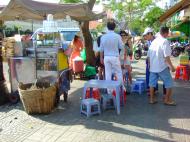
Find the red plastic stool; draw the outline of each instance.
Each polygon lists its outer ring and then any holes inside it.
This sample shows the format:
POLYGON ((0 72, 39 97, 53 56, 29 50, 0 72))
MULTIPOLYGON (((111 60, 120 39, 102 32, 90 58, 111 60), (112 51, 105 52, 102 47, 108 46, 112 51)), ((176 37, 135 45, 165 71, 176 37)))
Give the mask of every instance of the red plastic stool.
MULTIPOLYGON (((122 95, 120 95, 120 104, 122 105, 127 104, 126 103, 127 97, 126 91, 123 91, 124 94, 122 95), (124 104, 123 103, 123 98, 124 100, 124 104), (123 96, 123 97, 122 98, 122 96, 123 96)), ((113 94, 112 95, 116 97, 116 92, 117 91, 113 90, 113 94)))
MULTIPOLYGON (((93 88, 92 92, 92 96, 94 99, 99 100, 101 99, 100 93, 98 88, 93 88)), ((86 92, 86 96, 85 99, 91 98, 90 97, 90 89, 88 88, 86 92)))
POLYGON ((189 80, 188 70, 187 66, 186 66, 181 65, 177 66, 176 70, 175 79, 178 79, 187 80, 185 81, 189 80))

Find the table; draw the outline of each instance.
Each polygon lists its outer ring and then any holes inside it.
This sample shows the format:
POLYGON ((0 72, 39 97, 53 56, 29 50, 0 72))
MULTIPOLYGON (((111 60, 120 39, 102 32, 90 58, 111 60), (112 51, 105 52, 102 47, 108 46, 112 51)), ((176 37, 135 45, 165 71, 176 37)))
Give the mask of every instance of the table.
POLYGON ((84 84, 84 85, 83 99, 85 99, 86 91, 87 88, 102 88, 115 89, 116 91, 116 108, 118 116, 120 113, 120 87, 123 87, 121 82, 117 81, 113 81, 101 80, 91 80, 87 82, 84 84))

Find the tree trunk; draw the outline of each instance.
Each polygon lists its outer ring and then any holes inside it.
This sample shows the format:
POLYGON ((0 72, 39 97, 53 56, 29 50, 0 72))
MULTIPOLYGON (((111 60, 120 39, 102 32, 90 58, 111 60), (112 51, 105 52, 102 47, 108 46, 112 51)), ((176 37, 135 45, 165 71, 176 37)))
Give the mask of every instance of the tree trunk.
POLYGON ((80 28, 81 28, 84 39, 84 45, 86 49, 86 60, 88 65, 95 66, 95 57, 93 49, 93 40, 89 30, 89 22, 83 22, 80 24, 80 28))
POLYGON ((2 46, 3 36, 3 32, 2 27, 3 23, 4 22, 0 21, 0 105, 1 105, 7 102, 8 100, 8 92, 4 76, 3 71, 3 65, 2 50, 2 46))
MULTIPOLYGON (((80 26, 81 29, 83 34, 84 40, 84 44, 86 48, 86 60, 88 65, 95 66, 95 57, 93 49, 93 40, 89 30, 89 21, 85 21, 81 23, 80 26)), ((96 1, 97 0, 89 0, 88 4, 89 8, 90 9, 92 10, 94 5, 96 1)))

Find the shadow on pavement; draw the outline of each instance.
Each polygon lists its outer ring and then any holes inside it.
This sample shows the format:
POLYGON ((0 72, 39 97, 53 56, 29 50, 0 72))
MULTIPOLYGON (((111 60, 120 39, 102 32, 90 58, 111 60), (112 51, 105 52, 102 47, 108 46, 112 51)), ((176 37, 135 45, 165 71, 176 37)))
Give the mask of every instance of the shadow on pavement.
POLYGON ((126 134, 132 136, 138 137, 139 138, 152 140, 157 141, 171 142, 171 140, 166 139, 161 136, 174 133, 181 134, 185 134, 190 135, 190 131, 185 129, 179 123, 178 127, 174 127, 173 120, 178 119, 190 119, 190 110, 188 109, 190 106, 189 102, 190 96, 188 93, 190 90, 190 88, 183 88, 181 85, 180 89, 176 86, 174 89, 174 97, 178 104, 176 107, 172 107, 163 105, 162 100, 162 95, 158 95, 159 103, 154 105, 148 104, 148 97, 146 94, 142 95, 127 95, 127 105, 121 108, 121 115, 116 115, 116 110, 110 110, 104 111, 101 115, 97 116, 93 116, 87 119, 86 116, 80 115, 80 99, 82 95, 82 87, 69 95, 69 102, 65 103, 61 102, 60 105, 61 109, 57 109, 52 113, 45 117, 42 115, 33 115, 33 117, 36 117, 44 121, 55 124, 64 126, 67 125, 71 126, 74 125, 84 125, 88 129, 99 130, 110 131, 114 133, 126 134), (146 127, 148 131, 144 130, 146 127))

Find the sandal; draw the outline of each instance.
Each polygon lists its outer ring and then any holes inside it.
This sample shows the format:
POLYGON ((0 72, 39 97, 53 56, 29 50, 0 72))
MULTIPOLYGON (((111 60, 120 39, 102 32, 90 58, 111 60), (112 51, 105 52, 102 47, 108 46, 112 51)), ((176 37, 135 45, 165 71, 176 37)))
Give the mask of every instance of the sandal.
POLYGON ((169 102, 166 103, 165 101, 164 105, 172 106, 176 106, 176 103, 173 101, 169 102))

